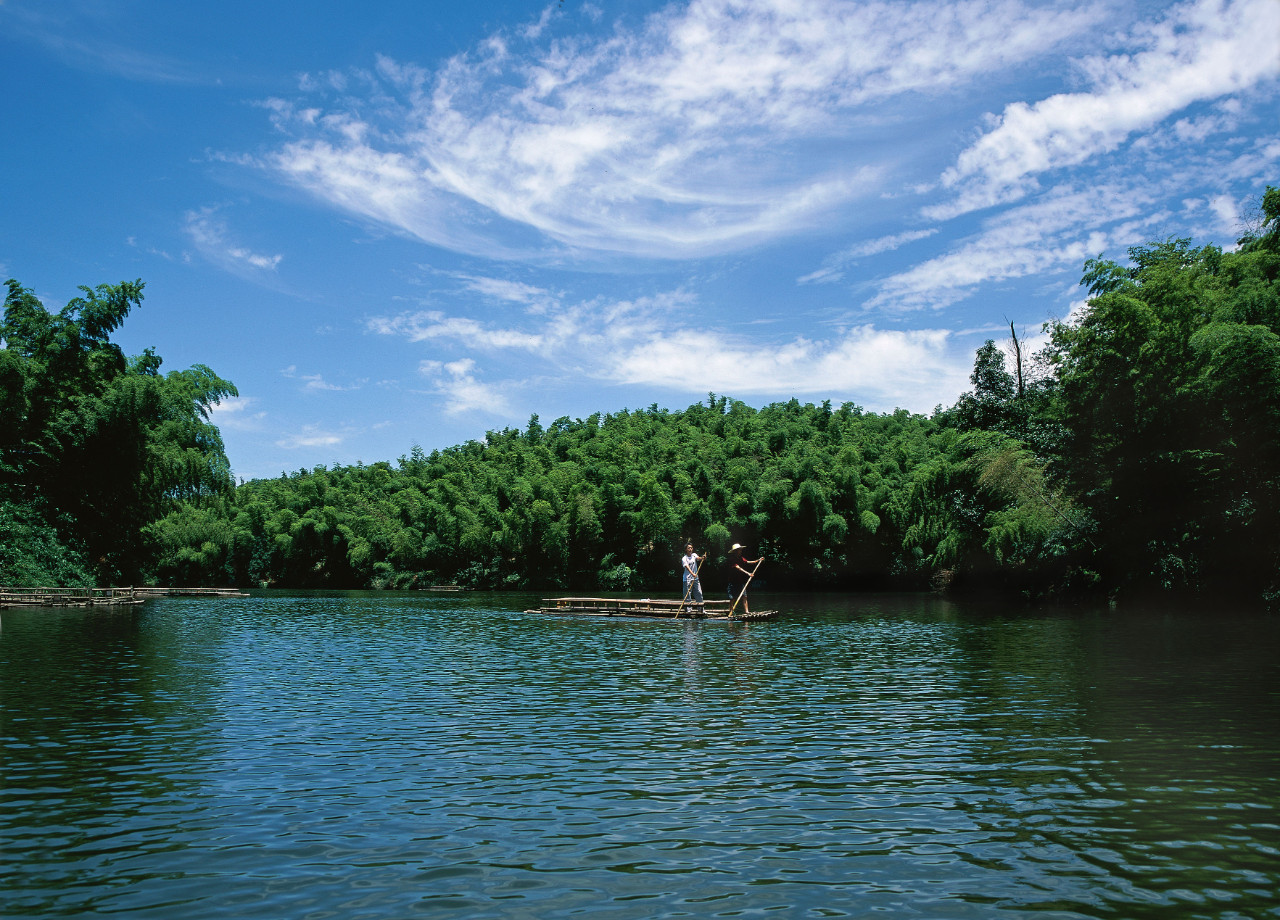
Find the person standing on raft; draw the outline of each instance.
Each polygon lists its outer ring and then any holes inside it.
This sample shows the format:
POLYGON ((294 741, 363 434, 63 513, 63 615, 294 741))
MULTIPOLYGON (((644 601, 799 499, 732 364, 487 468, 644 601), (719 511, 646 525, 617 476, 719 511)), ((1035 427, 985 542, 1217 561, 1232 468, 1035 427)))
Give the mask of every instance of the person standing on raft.
POLYGON ((700 557, 696 554, 692 543, 687 543, 685 550, 685 554, 682 558, 682 581, 684 602, 695 604, 701 610, 704 604, 704 597, 700 586, 699 573, 700 564, 706 558, 705 554, 700 557))
POLYGON ((735 543, 731 548, 725 564, 727 577, 727 589, 728 597, 731 603, 740 598, 743 605, 744 614, 750 614, 748 597, 746 593, 748 581, 763 557, 752 560, 744 559, 743 545, 735 543))

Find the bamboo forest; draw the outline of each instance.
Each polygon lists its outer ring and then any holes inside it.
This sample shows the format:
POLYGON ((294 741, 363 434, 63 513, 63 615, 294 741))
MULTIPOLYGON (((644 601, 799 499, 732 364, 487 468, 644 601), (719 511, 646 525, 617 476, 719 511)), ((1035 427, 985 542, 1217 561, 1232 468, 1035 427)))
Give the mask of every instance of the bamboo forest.
POLYGON ((236 389, 206 366, 164 373, 153 351, 128 359, 110 336, 143 301, 142 281, 98 286, 52 314, 18 281, 9 280, 0 344, 0 585, 180 584, 399 589, 445 584, 488 589, 672 590, 687 540, 716 561, 736 542, 770 559, 767 589, 936 589, 1044 597, 1232 596, 1273 605, 1280 601, 1280 188, 1267 188, 1255 226, 1232 251, 1173 238, 1130 249, 1126 263, 1093 258, 1081 267, 1089 305, 1076 316, 1046 324, 1047 344, 1030 354, 1016 331, 977 350, 968 392, 931 414, 869 413, 854 404, 779 402, 758 409, 719 393, 684 409, 621 409, 492 431, 447 449, 413 448, 395 461, 326 466, 237 483, 209 409, 236 389))

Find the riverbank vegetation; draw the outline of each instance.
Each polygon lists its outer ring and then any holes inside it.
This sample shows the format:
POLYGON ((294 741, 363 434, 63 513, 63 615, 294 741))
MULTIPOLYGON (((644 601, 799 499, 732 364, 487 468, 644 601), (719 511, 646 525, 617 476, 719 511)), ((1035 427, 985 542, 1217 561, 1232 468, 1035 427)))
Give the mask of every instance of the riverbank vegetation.
POLYGON ((151 530, 157 520, 179 507, 200 505, 215 496, 230 495, 233 482, 218 430, 207 420, 210 406, 237 391, 204 365, 161 375, 161 359, 151 350, 129 359, 109 337, 143 299, 142 281, 88 288, 54 315, 29 290, 10 279, 0 331, 0 566, 0 585, 76 586, 138 584, 154 570, 156 559, 151 530))
POLYGON ((769 557, 769 587, 845 589, 936 586, 1041 595, 1223 595, 1277 601, 1280 588, 1280 189, 1267 189, 1256 228, 1231 252, 1175 238, 1130 250, 1128 264, 1092 259, 1083 268, 1090 303, 1080 316, 1047 325, 1048 344, 1032 356, 1014 333, 1005 348, 990 340, 977 353, 969 393, 931 415, 866 413, 854 404, 780 402, 758 409, 718 394, 679 412, 650 407, 487 432, 483 439, 428 453, 418 448, 395 462, 319 467, 230 487, 225 458, 206 409, 234 388, 204 367, 159 377, 154 354, 126 362, 104 337, 140 297, 141 285, 102 289, 51 318, 11 281, 0 355, 0 531, 24 536, 28 566, 66 578, 112 578, 137 573, 168 583, 404 588, 442 583, 491 588, 668 590, 675 581, 678 553, 689 539, 718 558, 735 541, 769 557))

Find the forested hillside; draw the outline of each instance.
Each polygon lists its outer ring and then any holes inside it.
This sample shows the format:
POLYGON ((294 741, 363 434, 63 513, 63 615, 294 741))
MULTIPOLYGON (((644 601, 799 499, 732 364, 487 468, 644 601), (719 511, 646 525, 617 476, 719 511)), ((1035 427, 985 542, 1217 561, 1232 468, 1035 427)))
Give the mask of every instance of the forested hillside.
POLYGON ((678 413, 651 408, 542 425, 535 416, 524 430, 504 430, 450 449, 367 466, 316 469, 241 485, 233 501, 175 512, 156 528, 166 548, 161 573, 164 578, 191 582, 228 573, 239 583, 405 586, 443 582, 486 587, 671 588, 679 550, 687 539, 721 556, 732 542, 746 543, 769 556, 771 582, 813 586, 909 584, 964 561, 980 566, 995 559, 1028 566, 1043 558, 1065 524, 1037 498, 1027 502, 981 484, 982 459, 1015 449, 1009 438, 996 434, 967 435, 943 422, 903 413, 868 415, 851 406, 777 404, 758 410, 715 396, 678 413))
POLYGON ((126 362, 107 337, 141 296, 141 284, 103 287, 51 317, 17 282, 10 282, 0 362, 0 579, 109 580, 144 575, 168 583, 401 588, 448 582, 471 587, 676 590, 678 555, 686 540, 720 558, 733 541, 767 556, 770 587, 848 588, 945 586, 1039 595, 1095 592, 1122 598, 1157 593, 1280 598, 1280 189, 1267 189, 1257 225, 1232 252, 1177 239, 1131 249, 1128 264, 1092 259, 1083 268, 1090 304, 1080 317, 1048 325, 1049 346, 1030 356, 1014 336, 1007 351, 990 341, 976 353, 971 392, 929 417, 787 401, 757 409, 716 394, 682 411, 626 410, 497 431, 455 447, 367 465, 322 467, 244 483, 232 492, 219 438, 204 416, 210 404, 235 389, 202 366, 161 377, 153 353, 126 362))

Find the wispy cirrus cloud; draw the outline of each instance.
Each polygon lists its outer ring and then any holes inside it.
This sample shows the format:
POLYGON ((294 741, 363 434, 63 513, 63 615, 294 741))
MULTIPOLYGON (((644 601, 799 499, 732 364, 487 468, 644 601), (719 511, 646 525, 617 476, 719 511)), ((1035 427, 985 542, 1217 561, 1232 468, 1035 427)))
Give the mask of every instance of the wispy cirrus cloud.
POLYGON ((567 303, 538 291, 532 299, 535 305, 526 310, 521 317, 510 317, 505 324, 494 321, 487 322, 438 310, 404 312, 393 316, 375 316, 366 320, 365 329, 374 334, 402 337, 412 342, 434 342, 473 351, 517 351, 553 358, 578 350, 608 349, 621 340, 627 340, 652 330, 655 324, 669 323, 672 316, 693 304, 694 298, 687 291, 677 290, 634 299, 578 301, 567 303))
POLYGON ((304 389, 315 391, 341 392, 359 388, 360 384, 340 385, 331 383, 325 380, 322 374, 315 374, 313 375, 304 375, 300 378, 304 384, 304 389))
POLYGON ((459 273, 454 275, 463 285, 466 290, 473 292, 488 300, 521 305, 537 309, 550 303, 557 297, 554 293, 541 287, 509 279, 463 274, 459 273))
POLYGON ((1079 268, 1085 260, 1116 246, 1134 244, 1146 239, 1150 230, 1168 216, 1165 212, 1150 210, 1151 196, 1127 186, 1101 186, 1088 189, 1056 188, 1030 202, 1009 209, 986 220, 978 233, 961 241, 946 252, 877 282, 877 292, 863 306, 893 312, 926 308, 941 309, 967 297, 982 285, 1035 275, 1050 275, 1079 268))
POLYGON ((274 118, 291 139, 259 159, 262 166, 339 208, 457 251, 503 257, 599 252, 682 258, 735 250, 811 227, 844 205, 878 195, 898 161, 869 140, 885 125, 926 119, 962 86, 1033 59, 1097 24, 1099 7, 998 0, 900 3, 815 0, 697 0, 664 8, 638 26, 595 38, 550 38, 546 20, 522 34, 499 34, 433 72, 384 58, 370 72, 308 78, 305 89, 331 97, 329 102, 273 101, 274 118))
POLYGON ((301 430, 287 434, 274 442, 277 447, 288 449, 296 449, 335 446, 344 442, 345 435, 325 430, 315 425, 304 425, 301 430))
POLYGON ((1257 193, 1280 169, 1280 134, 1253 139, 1233 133, 1243 121, 1239 106, 1229 99, 1192 118, 1178 120, 1149 132, 1120 154, 1081 173, 1067 171, 1063 182, 1042 188, 983 217, 977 231, 951 242, 945 250, 871 283, 875 292, 861 307, 895 313, 923 308, 944 309, 982 290, 1017 279, 1043 276, 1047 281, 1064 272, 1078 272, 1086 259, 1101 255, 1123 259, 1126 249, 1175 235, 1231 241, 1244 231, 1251 198, 1237 191, 1243 185, 1257 193), (1186 137, 1193 133, 1206 142, 1195 150, 1188 149, 1186 137))
POLYGON ((366 329, 377 334, 401 336, 412 342, 423 342, 433 340, 455 340, 470 348, 489 350, 506 348, 537 352, 545 346, 544 335, 513 328, 502 328, 467 317, 451 316, 442 311, 420 311, 389 317, 375 317, 367 321, 366 329))
POLYGON ((821 339, 801 335, 781 336, 765 345, 744 334, 715 333, 687 324, 695 300, 684 291, 672 291, 642 299, 559 304, 544 314, 524 317, 519 326, 478 328, 477 322, 435 313, 425 323, 431 334, 423 336, 420 313, 369 324, 369 332, 401 336, 440 349, 455 349, 468 356, 451 361, 424 360, 419 371, 431 378, 451 415, 477 410, 489 414, 510 413, 509 393, 525 387, 528 375, 564 378, 568 375, 605 384, 658 388, 673 392, 725 392, 740 395, 822 395, 853 398, 877 412, 903 406, 923 412, 950 399, 968 375, 970 356, 954 346, 947 330, 885 330, 866 324, 839 330, 821 339), (527 360, 512 362, 513 352, 527 360), (479 353, 493 359, 481 364, 479 353))
MULTIPOLYGON (((942 186, 957 191, 953 200, 925 210, 927 216, 939 219, 1014 199, 1033 188, 1037 174, 1075 165, 1115 150, 1136 132, 1148 129, 1192 104, 1243 91, 1280 76, 1280 4, 1272 0, 1199 0, 1172 7, 1161 21, 1139 24, 1123 52, 1084 58, 1077 65, 1090 86, 1089 91, 1056 94, 1034 103, 1020 101, 1009 104, 987 132, 961 153, 942 177, 942 186)), ((1223 126, 1201 122, 1201 138, 1223 126)), ((1195 130, 1191 121, 1180 122, 1188 133, 1195 130)))
POLYGON ((111 5, 81 4, 75 7, 73 16, 68 16, 68 9, 40 4, 6 3, 0 0, 0 22, 9 37, 38 43, 68 66, 87 71, 107 74, 139 82, 170 84, 216 84, 215 71, 203 71, 189 58, 162 54, 130 47, 134 37, 123 22, 118 10, 111 5), (67 30, 67 20, 83 15, 89 22, 83 32, 67 30))
POLYGON ((856 244, 825 259, 821 268, 797 279, 797 284, 820 283, 828 283, 840 280, 843 276, 843 269, 856 260, 883 253, 893 251, 909 243, 928 238, 939 231, 932 227, 921 230, 914 230, 881 237, 856 244))
POLYGON ((210 421, 221 429, 244 431, 252 431, 260 429, 267 416, 266 412, 256 408, 259 401, 252 397, 228 397, 211 406, 210 421))
POLYGON ((209 260, 226 268, 238 271, 273 272, 284 258, 281 254, 268 255, 253 251, 232 241, 225 219, 219 216, 219 207, 208 207, 186 212, 184 219, 184 232, 201 254, 209 260))
POLYGON ((281 371, 281 375, 289 379, 299 380, 303 383, 302 390, 316 392, 340 392, 360 389, 367 382, 367 378, 343 385, 335 384, 327 381, 321 373, 309 374, 300 374, 293 364, 281 371))

